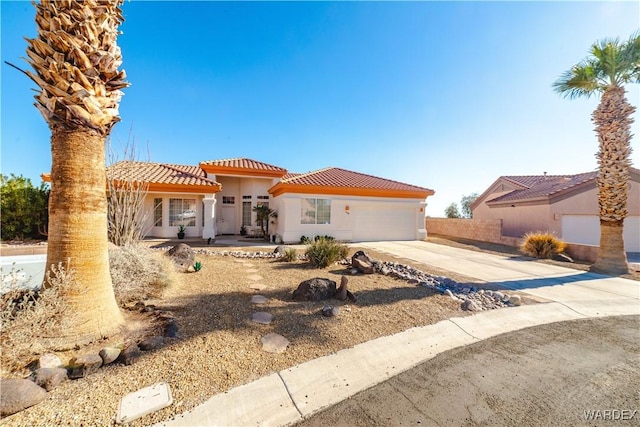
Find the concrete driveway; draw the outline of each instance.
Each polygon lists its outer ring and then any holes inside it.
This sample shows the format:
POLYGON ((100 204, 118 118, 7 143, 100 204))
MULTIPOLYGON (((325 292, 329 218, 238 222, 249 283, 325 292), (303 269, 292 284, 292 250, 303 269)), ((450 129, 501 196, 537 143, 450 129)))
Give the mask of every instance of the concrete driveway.
POLYGON ((399 257, 410 259, 416 262, 455 272, 509 289, 521 291, 538 298, 560 303, 584 315, 593 316, 624 314, 640 314, 640 282, 627 279, 607 276, 549 264, 535 262, 519 256, 501 255, 463 249, 421 241, 366 242, 360 245, 399 257))

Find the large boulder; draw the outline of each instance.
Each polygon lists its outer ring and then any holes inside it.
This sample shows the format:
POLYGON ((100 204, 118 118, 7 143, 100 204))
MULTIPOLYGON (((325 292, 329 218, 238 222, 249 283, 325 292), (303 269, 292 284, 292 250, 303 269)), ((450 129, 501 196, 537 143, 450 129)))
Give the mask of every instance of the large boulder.
POLYGON ((293 293, 293 299, 297 301, 317 301, 332 298, 336 295, 336 282, 326 278, 314 278, 312 279, 306 280, 300 283, 298 287, 293 293))
POLYGON ((21 411, 27 408, 37 404, 46 398, 48 393, 42 388, 30 380, 24 379, 0 379, 0 417, 8 416, 21 411))
POLYGON ((361 273, 364 274, 373 274, 375 270, 374 271, 374 266, 372 261, 370 257, 363 251, 357 251, 352 257, 351 261, 351 265, 361 273))
POLYGON ((170 257, 176 266, 177 269, 182 272, 187 272, 189 268, 193 266, 195 261, 195 253, 192 248, 188 245, 183 243, 178 244, 167 251, 166 255, 170 257))

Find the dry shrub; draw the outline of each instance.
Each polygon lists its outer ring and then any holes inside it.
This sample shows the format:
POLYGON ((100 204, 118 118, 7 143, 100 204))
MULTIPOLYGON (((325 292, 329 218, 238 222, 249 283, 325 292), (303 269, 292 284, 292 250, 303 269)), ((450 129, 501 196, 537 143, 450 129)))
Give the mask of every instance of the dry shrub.
POLYGON ((527 233, 524 237, 524 241, 521 246, 521 251, 528 255, 538 258, 550 259, 561 253, 563 253, 566 247, 566 243, 559 239, 554 235, 550 233, 538 232, 533 233, 527 233))
POLYGON ((348 247, 344 244, 336 241, 330 238, 319 237, 313 242, 307 245, 307 248, 305 254, 310 263, 315 267, 319 268, 323 268, 328 266, 347 257, 348 253, 348 247))
POLYGON ((73 324, 73 314, 69 310, 64 298, 59 297, 66 293, 74 286, 75 272, 60 263, 47 271, 47 279, 49 286, 43 290, 14 290, 2 296, 2 302, 0 308, 0 359, 2 367, 2 375, 23 373, 22 370, 36 357, 50 350, 43 345, 42 337, 55 337, 73 324))
POLYGON ((296 249, 294 248, 286 248, 284 252, 282 259, 287 262, 292 262, 297 260, 298 258, 298 254, 296 249))
POLYGON ((115 296, 119 305, 123 306, 128 303, 160 296, 163 290, 167 287, 178 282, 179 278, 171 260, 162 253, 139 245, 127 245, 120 247, 112 246, 109 250, 110 269, 115 296))

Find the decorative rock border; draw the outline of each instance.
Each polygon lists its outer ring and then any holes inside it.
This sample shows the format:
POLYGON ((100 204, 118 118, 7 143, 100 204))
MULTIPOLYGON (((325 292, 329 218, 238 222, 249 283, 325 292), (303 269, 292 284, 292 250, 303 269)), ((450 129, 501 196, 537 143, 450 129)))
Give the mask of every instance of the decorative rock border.
POLYGON ((164 345, 164 337, 176 337, 178 328, 175 319, 170 313, 157 310, 154 306, 138 302, 130 308, 141 312, 153 312, 157 319, 165 323, 164 336, 151 336, 136 343, 132 342, 128 346, 108 347, 103 348, 96 354, 90 353, 73 356, 66 365, 62 361, 58 356, 52 353, 43 354, 38 360, 31 364, 34 370, 28 379, 14 379, 0 378, 0 416, 7 416, 23 410, 38 403, 47 397, 48 393, 64 381, 83 378, 96 372, 102 367, 111 363, 121 363, 125 365, 130 365, 145 351, 151 351, 159 348, 164 345))

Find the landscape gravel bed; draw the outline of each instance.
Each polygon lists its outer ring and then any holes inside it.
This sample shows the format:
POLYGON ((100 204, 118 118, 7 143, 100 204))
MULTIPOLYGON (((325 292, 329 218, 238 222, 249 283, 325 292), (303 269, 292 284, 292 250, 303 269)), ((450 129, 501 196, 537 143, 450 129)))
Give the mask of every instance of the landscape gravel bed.
POLYGON ((247 253, 235 257, 232 250, 218 252, 208 249, 197 249, 197 259, 203 263, 200 272, 181 274, 182 283, 166 290, 162 298, 145 302, 174 316, 179 327, 176 338, 165 338, 162 348, 144 353, 131 365, 111 364, 85 378, 65 382, 50 392, 43 402, 0 421, 0 425, 15 426, 86 425, 114 425, 120 399, 127 394, 156 383, 167 382, 175 400, 171 406, 133 421, 130 426, 150 425, 191 409, 213 395, 309 360, 379 337, 396 333, 413 327, 432 324, 448 318, 469 315, 460 307, 467 295, 488 295, 482 284, 472 279, 440 271, 421 271, 425 267, 374 252, 368 252, 379 263, 380 274, 353 274, 349 265, 335 264, 323 269, 311 268, 305 261, 283 262, 272 254, 247 253), (340 283, 341 276, 347 276, 349 289, 357 298, 357 303, 335 300, 298 302, 292 300, 292 293, 300 282, 315 277, 325 277, 340 283), (269 334, 278 334, 289 342, 285 352, 275 353, 262 350, 262 338, 269 334), (250 321, 254 312, 269 312, 273 319, 268 325, 250 321), (339 308, 337 317, 324 317, 321 312, 327 303, 339 308), (267 300, 258 306, 250 300, 259 293, 267 300), (258 283, 264 286, 260 291, 254 289, 258 283))

